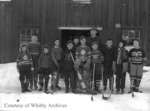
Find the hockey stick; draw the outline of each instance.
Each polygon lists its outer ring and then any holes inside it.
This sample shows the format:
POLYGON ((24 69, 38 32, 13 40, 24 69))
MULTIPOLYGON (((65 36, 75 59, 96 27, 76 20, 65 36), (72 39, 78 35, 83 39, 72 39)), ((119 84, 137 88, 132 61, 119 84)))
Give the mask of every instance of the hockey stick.
MULTIPOLYGON (((94 82, 95 76, 95 64, 93 64, 93 72, 92 85, 92 92, 94 89, 94 84, 95 80, 94 82)), ((91 101, 93 101, 94 100, 93 93, 92 93, 91 97, 91 101)))
POLYGON ((112 91, 109 89, 110 90, 103 91, 102 95, 102 99, 107 100, 111 98, 112 91))
POLYGON ((131 87, 130 85, 131 89, 131 97, 134 98, 135 96, 133 88, 133 84, 134 82, 131 78, 131 87))
MULTIPOLYGON (((104 92, 104 88, 102 88, 102 98, 103 100, 107 100, 110 99, 112 91, 111 93, 111 90, 105 91, 104 92)), ((102 82, 104 80, 103 75, 104 74, 102 69, 102 82)), ((109 80, 109 82, 110 82, 110 81, 109 80)))
MULTIPOLYGON (((86 88, 86 86, 84 82, 82 80, 82 76, 78 70, 77 72, 77 76, 80 82, 81 87, 84 89, 86 88)), ((75 60, 71 52, 70 53, 71 57, 74 64, 75 64, 75 60)))

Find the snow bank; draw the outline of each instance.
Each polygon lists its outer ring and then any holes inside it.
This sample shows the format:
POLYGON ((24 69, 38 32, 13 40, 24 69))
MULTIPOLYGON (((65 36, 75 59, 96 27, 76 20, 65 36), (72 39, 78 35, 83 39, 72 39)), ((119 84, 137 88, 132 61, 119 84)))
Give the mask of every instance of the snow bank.
MULTIPOLYGON (((131 97, 131 94, 127 94, 119 95, 112 94, 111 100, 105 101, 101 98, 101 94, 94 96, 94 100, 92 103, 91 99, 91 95, 84 95, 76 94, 68 93, 70 94, 65 94, 61 92, 55 93, 54 95, 41 93, 42 92, 24 93, 25 94, 20 93, 20 84, 18 79, 19 75, 16 69, 16 65, 15 63, 11 63, 9 64, 0 64, 0 111, 6 110, 9 111, 42 111, 61 111, 85 111, 83 110, 92 111, 150 111, 150 67, 144 67, 144 71, 145 69, 147 71, 143 74, 143 78, 141 84, 141 89, 143 89, 144 93, 136 93, 135 99, 131 97)), ((129 76, 127 73, 126 86, 126 93, 128 90, 130 82, 129 80, 129 76)))

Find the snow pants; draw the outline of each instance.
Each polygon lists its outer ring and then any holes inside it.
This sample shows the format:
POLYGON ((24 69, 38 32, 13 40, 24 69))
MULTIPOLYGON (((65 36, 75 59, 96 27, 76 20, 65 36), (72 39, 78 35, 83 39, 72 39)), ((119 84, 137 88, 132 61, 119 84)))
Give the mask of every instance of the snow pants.
POLYGON ((143 64, 132 64, 131 62, 130 67, 130 72, 131 84, 131 88, 135 89, 139 89, 140 84, 143 74, 143 64))

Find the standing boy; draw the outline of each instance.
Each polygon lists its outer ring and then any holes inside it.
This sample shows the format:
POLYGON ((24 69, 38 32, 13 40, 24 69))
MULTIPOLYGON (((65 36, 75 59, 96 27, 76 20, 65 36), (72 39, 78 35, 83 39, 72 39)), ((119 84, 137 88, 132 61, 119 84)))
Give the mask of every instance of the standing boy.
POLYGON ((134 48, 130 50, 129 55, 130 66, 130 70, 131 86, 131 91, 140 92, 141 92, 139 89, 140 84, 143 74, 143 66, 144 62, 146 59, 144 50, 140 47, 139 42, 138 40, 134 40, 133 43, 134 48))
POLYGON ((94 70, 92 70, 92 75, 93 73, 95 74, 91 76, 94 76, 94 87, 95 91, 99 92, 100 90, 99 91, 100 87, 100 80, 102 80, 102 69, 103 65, 102 67, 103 59, 104 59, 103 55, 99 49, 98 51, 98 43, 97 42, 93 42, 91 48, 92 46, 91 56, 92 68, 96 69, 94 70))
POLYGON ((115 64, 115 56, 116 58, 115 48, 113 47, 113 43, 112 39, 108 39, 106 42, 106 46, 102 49, 102 52, 104 56, 104 71, 103 80, 104 86, 104 90, 106 90, 107 86, 107 80, 109 80, 109 86, 110 90, 113 90, 113 80, 114 82, 113 77, 113 73, 115 70, 115 66, 114 68, 115 64))
POLYGON ((75 60, 74 62, 73 51, 73 45, 72 41, 68 41, 66 47, 67 45, 67 48, 65 52, 64 62, 62 62, 66 65, 63 66, 63 70, 65 81, 65 89, 67 90, 65 90, 67 94, 69 91, 69 89, 71 89, 73 93, 75 91, 75 87, 76 81, 74 81, 74 75, 75 77, 74 68, 74 64, 75 60))
MULTIPOLYGON (((76 51, 80 44, 80 41, 78 36, 76 36, 73 40, 73 47, 72 51, 73 53, 73 57, 76 58, 76 51)), ((74 87, 74 91, 72 92, 75 92, 77 84, 77 71, 74 70, 74 83, 75 81, 74 87)))
POLYGON ((19 78, 21 85, 22 92, 30 92, 30 90, 28 89, 29 83, 31 86, 30 82, 31 84, 31 79, 30 75, 31 77, 31 72, 33 68, 32 66, 33 66, 32 60, 30 55, 27 50, 27 46, 26 45, 22 45, 20 49, 19 56, 18 54, 17 61, 17 68, 19 72, 20 75, 19 78))
POLYGON ((124 69, 126 69, 124 64, 127 63, 128 59, 127 54, 128 52, 125 50, 124 45, 124 44, 121 40, 118 45, 117 51, 116 55, 117 53, 116 64, 116 86, 117 92, 118 94, 121 90, 122 95, 124 93, 125 83, 126 71, 128 71, 124 69))
POLYGON ((38 90, 42 91, 44 85, 44 92, 47 93, 48 93, 48 89, 49 75, 52 74, 53 70, 52 66, 53 68, 53 66, 51 57, 49 51, 49 46, 48 45, 44 45, 43 48, 41 55, 40 55, 38 63, 40 76, 39 79, 39 81, 40 89, 38 90))
POLYGON ((102 47, 101 44, 100 36, 98 36, 98 32, 97 29, 94 28, 90 30, 90 37, 88 41, 88 45, 91 49, 91 47, 93 43, 93 42, 97 42, 97 43, 100 49, 102 47))
MULTIPOLYGON (((81 45, 77 48, 76 52, 76 56, 75 67, 78 72, 80 72, 80 76, 79 74, 78 77, 79 83, 84 83, 85 85, 83 86, 82 84, 81 91, 85 92, 89 91, 90 83, 90 66, 91 60, 90 58, 91 52, 90 48, 86 45, 86 39, 83 35, 80 40, 81 45), (80 77, 81 74, 81 79, 80 77)), ((80 85, 81 87, 81 84, 80 85)))
POLYGON ((59 40, 55 40, 54 45, 54 46, 51 51, 51 55, 52 59, 53 62, 55 67, 56 81, 56 85, 55 85, 57 89, 60 89, 58 90, 62 89, 58 86, 59 83, 60 73, 62 62, 63 54, 63 50, 60 46, 60 41, 59 40))
POLYGON ((38 37, 34 35, 31 37, 31 41, 28 46, 30 55, 31 55, 33 61, 34 73, 32 74, 32 78, 31 89, 35 88, 34 89, 36 90, 38 88, 37 83, 38 85, 37 81, 38 83, 38 60, 40 55, 41 49, 40 43, 38 41, 38 37))

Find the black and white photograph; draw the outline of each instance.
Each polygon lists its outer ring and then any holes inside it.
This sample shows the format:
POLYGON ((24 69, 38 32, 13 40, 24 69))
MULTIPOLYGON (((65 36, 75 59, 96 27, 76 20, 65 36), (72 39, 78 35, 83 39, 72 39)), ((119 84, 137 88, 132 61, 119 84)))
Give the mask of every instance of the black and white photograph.
POLYGON ((150 0, 0 0, 0 111, 90 111, 150 111, 150 0))

